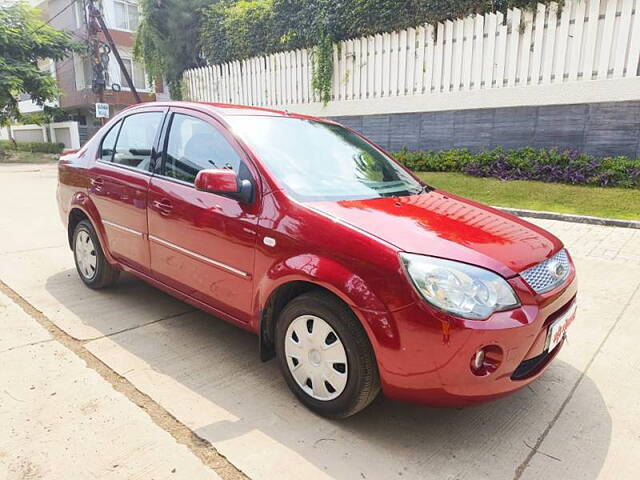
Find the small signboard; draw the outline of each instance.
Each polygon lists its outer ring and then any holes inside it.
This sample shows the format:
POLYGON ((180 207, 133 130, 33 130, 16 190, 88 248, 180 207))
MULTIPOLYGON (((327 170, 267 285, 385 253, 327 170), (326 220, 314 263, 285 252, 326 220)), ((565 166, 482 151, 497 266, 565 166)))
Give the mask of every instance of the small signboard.
POLYGON ((95 114, 96 118, 109 118, 109 104, 105 103, 96 103, 95 106, 95 114))

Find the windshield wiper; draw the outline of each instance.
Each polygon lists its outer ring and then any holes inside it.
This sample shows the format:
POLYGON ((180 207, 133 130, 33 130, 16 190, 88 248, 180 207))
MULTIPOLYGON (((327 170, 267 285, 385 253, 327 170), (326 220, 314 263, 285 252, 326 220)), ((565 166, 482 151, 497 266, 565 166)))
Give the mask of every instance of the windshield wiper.
POLYGON ((419 195, 432 192, 434 188, 428 185, 422 185, 418 191, 417 192, 413 192, 406 190, 402 192, 398 192, 394 194, 388 195, 389 196, 398 196, 396 197, 408 196, 419 195))

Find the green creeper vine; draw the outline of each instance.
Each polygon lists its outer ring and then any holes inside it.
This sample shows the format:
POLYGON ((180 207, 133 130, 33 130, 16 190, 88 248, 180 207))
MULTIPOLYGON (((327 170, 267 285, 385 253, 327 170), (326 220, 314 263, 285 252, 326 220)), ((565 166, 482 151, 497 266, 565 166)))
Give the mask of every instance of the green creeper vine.
POLYGON ((538 3, 548 4, 555 0, 276 0, 139 0, 142 12, 135 50, 136 57, 144 60, 147 72, 153 78, 165 78, 175 99, 181 96, 180 79, 186 69, 208 64, 212 65, 286 51, 307 48, 314 52, 312 83, 314 94, 325 104, 332 100, 333 43, 349 39, 404 29, 429 22, 434 25, 448 19, 517 7, 534 11, 538 3))
POLYGON ((331 38, 328 34, 324 34, 321 38, 319 43, 314 48, 314 65, 312 79, 312 87, 317 94, 324 105, 327 105, 332 98, 333 57, 333 42, 331 38))

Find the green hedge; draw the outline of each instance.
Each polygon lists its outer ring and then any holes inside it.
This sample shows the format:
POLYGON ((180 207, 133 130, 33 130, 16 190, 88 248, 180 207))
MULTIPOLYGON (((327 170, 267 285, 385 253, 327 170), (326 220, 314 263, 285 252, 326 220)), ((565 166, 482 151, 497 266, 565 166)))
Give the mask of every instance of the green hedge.
POLYGON ((410 151, 404 149, 393 154, 395 158, 411 170, 425 172, 459 172, 463 171, 465 165, 474 159, 476 156, 465 149, 459 149, 439 151, 410 151))
POLYGON ((31 142, 16 142, 16 144, 8 140, 0 140, 0 149, 18 151, 45 153, 59 154, 62 153, 65 147, 64 143, 31 142))
POLYGON ((413 151, 403 150, 394 154, 395 158, 409 168, 416 171, 451 172, 460 172, 479 177, 489 177, 507 180, 531 180, 582 185, 594 185, 606 187, 640 188, 640 159, 632 159, 622 156, 617 157, 597 158, 587 154, 574 151, 562 151, 554 148, 539 150, 529 147, 510 151, 500 148, 475 154, 465 149, 459 149, 440 151, 413 151))

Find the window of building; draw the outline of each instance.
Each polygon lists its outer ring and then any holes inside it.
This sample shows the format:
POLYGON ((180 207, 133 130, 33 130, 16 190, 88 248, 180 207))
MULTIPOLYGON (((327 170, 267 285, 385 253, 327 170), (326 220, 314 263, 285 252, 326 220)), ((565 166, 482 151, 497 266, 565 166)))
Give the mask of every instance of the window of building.
MULTIPOLYGON (((143 90, 147 88, 146 81, 146 73, 144 69, 143 65, 128 58, 122 58, 124 64, 126 69, 130 76, 136 89, 143 90)), ((123 75, 121 75, 121 81, 120 83, 122 87, 129 88, 123 75)))
POLYGON ((114 0, 115 20, 116 28, 122 30, 135 31, 138 26, 138 6, 135 2, 119 0, 114 0))

